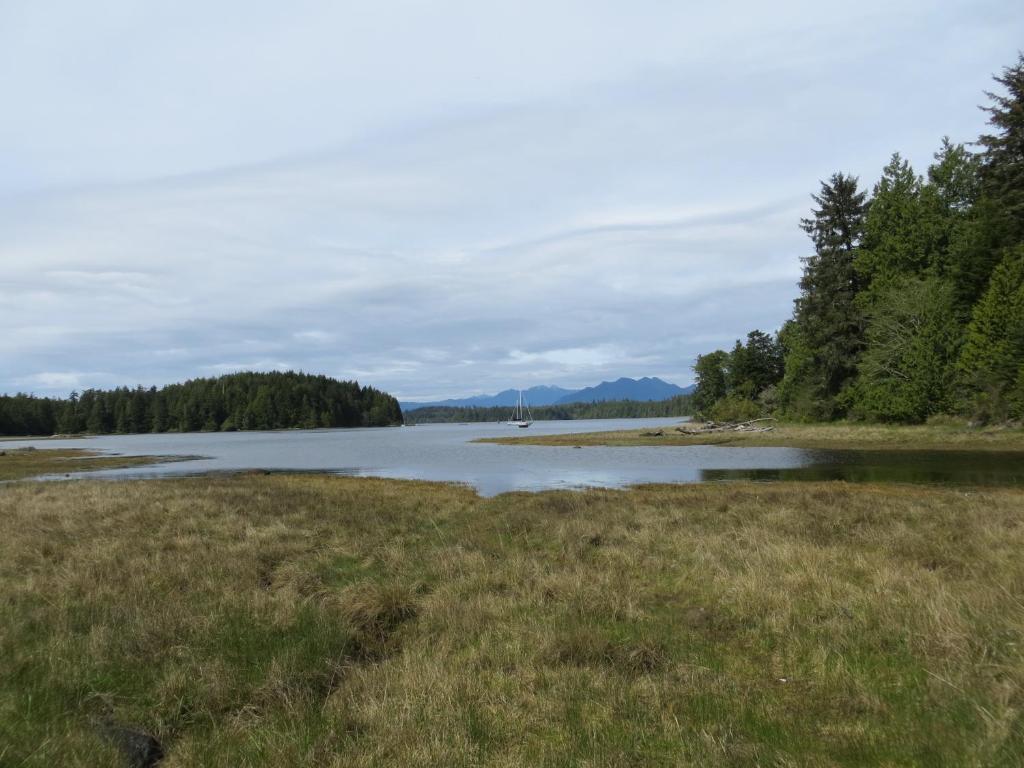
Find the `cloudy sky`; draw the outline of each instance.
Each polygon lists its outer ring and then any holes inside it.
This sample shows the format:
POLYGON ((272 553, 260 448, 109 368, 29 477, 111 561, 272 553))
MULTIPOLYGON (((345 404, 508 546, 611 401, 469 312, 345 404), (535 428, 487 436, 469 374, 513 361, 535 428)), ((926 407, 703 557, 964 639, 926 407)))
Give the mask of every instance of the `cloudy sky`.
POLYGON ((243 369, 298 369, 360 380, 408 399, 429 399, 543 384, 583 386, 619 376, 655 375, 685 385, 695 354, 729 344, 752 328, 776 330, 789 313, 807 241, 796 225, 820 179, 840 169, 871 183, 896 149, 923 171, 943 135, 969 142, 985 125, 978 106, 993 74, 1014 61, 1024 38, 1024 6, 1017 0, 693 3, 676 0, 415 1, 270 3, 0 0, 0 391, 64 395, 77 388, 160 384, 243 369))

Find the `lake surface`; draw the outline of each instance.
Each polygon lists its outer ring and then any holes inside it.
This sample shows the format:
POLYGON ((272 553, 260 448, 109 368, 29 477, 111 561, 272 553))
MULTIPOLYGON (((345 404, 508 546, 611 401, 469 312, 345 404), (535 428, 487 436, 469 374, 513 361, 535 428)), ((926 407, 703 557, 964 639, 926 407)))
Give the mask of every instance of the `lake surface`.
MULTIPOLYGON (((199 456, 204 458, 125 469, 85 473, 92 477, 117 478, 164 477, 242 470, 311 471, 353 475, 459 482, 475 487, 481 494, 492 495, 506 491, 588 487, 616 487, 655 482, 683 483, 739 479, 760 480, 828 480, 996 485, 1024 485, 1024 462, 1020 454, 975 452, 878 451, 828 451, 791 448, 750 448, 705 446, 625 447, 583 447, 515 446, 474 443, 475 438, 522 435, 525 431, 497 423, 423 425, 399 428, 311 430, 260 432, 118 435, 63 440, 29 440, 3 443, 8 448, 32 445, 41 448, 75 447, 126 455, 199 456)), ((678 418, 534 422, 529 434, 545 434, 664 427, 680 423, 678 418)))

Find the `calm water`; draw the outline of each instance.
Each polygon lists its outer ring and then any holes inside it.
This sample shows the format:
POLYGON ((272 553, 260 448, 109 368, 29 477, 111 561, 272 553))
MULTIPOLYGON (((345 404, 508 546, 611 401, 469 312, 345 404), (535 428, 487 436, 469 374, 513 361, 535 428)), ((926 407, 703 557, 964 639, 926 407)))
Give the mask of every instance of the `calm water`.
MULTIPOLYGON (((869 451, 825 451, 788 448, 674 447, 584 447, 512 446, 472 443, 478 437, 521 435, 523 431, 500 424, 442 424, 408 428, 103 436, 85 439, 14 442, 4 446, 79 447, 126 455, 197 456, 204 458, 129 469, 100 471, 88 474, 108 478, 157 477, 252 469, 331 472, 348 475, 451 481, 472 485, 487 496, 507 491, 595 486, 614 487, 653 482, 694 482, 737 479, 783 479, 1024 485, 1024 462, 1018 454, 869 451)), ((530 435, 670 426, 679 422, 679 418, 537 422, 529 429, 530 435)))

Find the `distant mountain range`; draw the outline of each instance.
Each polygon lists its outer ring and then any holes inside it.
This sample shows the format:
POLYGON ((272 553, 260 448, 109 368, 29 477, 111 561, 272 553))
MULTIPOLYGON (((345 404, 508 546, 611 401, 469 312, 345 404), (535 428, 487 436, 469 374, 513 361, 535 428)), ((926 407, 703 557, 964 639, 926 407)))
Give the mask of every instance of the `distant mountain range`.
MULTIPOLYGON (((656 377, 645 377, 638 380, 624 377, 612 382, 603 382, 598 385, 578 390, 572 390, 554 386, 536 386, 523 391, 524 401, 531 406, 619 400, 650 401, 664 400, 680 395, 691 394, 695 386, 681 387, 664 381, 656 377)), ((518 390, 508 389, 493 395, 479 395, 466 398, 429 402, 400 402, 403 411, 410 411, 429 406, 466 407, 476 406, 480 407, 511 406, 516 403, 519 395, 518 390)))

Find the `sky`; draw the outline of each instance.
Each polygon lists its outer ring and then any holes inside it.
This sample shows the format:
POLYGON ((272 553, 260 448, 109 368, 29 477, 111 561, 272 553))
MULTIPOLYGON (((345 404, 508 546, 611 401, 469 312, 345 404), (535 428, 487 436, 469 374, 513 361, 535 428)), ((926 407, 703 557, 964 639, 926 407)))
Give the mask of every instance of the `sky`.
POLYGON ((314 2, 0 0, 0 392, 63 396, 75 389, 157 385, 240 370, 304 370, 373 385, 406 400, 428 400, 544 384, 579 387, 622 376, 652 376, 689 384, 695 355, 731 345, 753 328, 775 331, 789 315, 809 242, 797 226, 821 180, 838 171, 856 174, 869 188, 895 150, 924 172, 943 136, 971 142, 986 126, 980 105, 995 73, 1015 61, 1024 36, 1024 5, 1015 0, 723 2, 569 0, 314 2))

